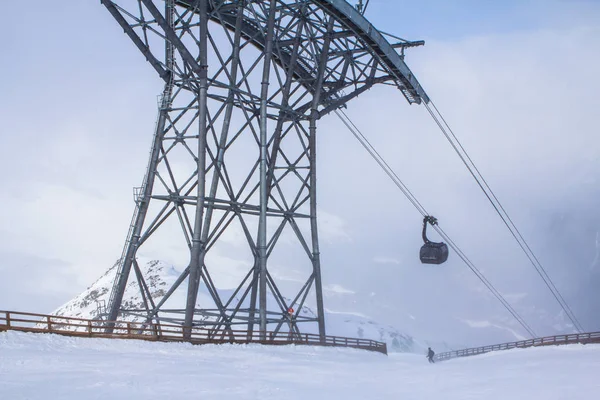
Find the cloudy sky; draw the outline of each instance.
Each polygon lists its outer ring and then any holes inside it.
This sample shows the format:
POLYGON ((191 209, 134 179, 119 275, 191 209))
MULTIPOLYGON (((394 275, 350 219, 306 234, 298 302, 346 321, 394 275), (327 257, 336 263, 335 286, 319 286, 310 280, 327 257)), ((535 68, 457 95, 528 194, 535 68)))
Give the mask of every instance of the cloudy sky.
MULTIPOLYGON (((160 80, 99 1, 34 2, 26 9, 11 1, 2 7, 12 17, 0 26, 5 41, 0 74, 0 166, 2 173, 0 200, 0 308, 48 313, 87 287, 119 258, 133 209, 132 188, 140 184, 146 164, 155 119, 160 80)), ((600 2, 580 0, 479 2, 372 0, 366 16, 382 30, 409 39, 424 39, 427 46, 409 50, 406 60, 486 178, 586 327, 600 329, 591 302, 600 303, 581 289, 592 277, 600 215, 597 210, 600 145, 597 119, 600 60, 600 2)), ((341 295, 330 303, 341 308, 368 308, 371 317, 393 324, 400 320, 395 312, 417 316, 415 324, 430 330, 457 320, 479 327, 488 315, 506 317, 492 298, 481 301, 484 289, 455 256, 439 269, 424 268, 415 260, 420 243, 420 217, 341 124, 331 116, 321 120, 319 142, 319 207, 321 214, 321 249, 325 285, 339 285, 356 295, 349 301, 341 295)), ((525 314, 540 333, 551 333, 558 309, 548 292, 422 106, 409 106, 398 92, 383 86, 371 90, 350 104, 347 112, 416 195, 493 283, 525 314)))

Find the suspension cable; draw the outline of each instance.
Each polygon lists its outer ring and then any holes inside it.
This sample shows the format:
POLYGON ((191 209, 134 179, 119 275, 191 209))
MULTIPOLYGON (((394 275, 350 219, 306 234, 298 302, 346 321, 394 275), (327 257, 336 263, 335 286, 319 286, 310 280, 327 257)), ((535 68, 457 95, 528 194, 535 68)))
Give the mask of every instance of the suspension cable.
MULTIPOLYGON (((377 163, 423 217, 429 215, 424 207, 375 148, 362 133, 358 127, 354 124, 343 110, 337 109, 335 113, 359 142, 377 163)), ((503 296, 473 263, 460 248, 438 225, 434 225, 433 227, 463 261, 467 266, 488 289, 527 332, 533 338, 537 337, 535 333, 532 329, 503 296)))
POLYGON ((542 279, 577 331, 584 332, 583 328, 570 307, 559 291, 541 263, 503 206, 475 164, 433 102, 430 100, 430 104, 424 103, 427 110, 446 138, 460 158, 491 204, 523 251, 538 274, 542 279))

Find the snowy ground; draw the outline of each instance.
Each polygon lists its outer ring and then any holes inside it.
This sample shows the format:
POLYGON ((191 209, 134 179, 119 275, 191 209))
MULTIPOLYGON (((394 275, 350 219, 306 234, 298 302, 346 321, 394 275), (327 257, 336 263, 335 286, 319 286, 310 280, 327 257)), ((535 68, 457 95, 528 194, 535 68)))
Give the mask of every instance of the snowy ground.
POLYGON ((395 354, 388 356, 356 350, 304 347, 223 346, 199 346, 119 340, 70 338, 56 336, 9 332, 0 334, 0 399, 184 399, 329 399, 416 399, 421 400, 492 399, 594 399, 600 392, 600 381, 596 378, 600 367, 600 346, 578 345, 505 351, 429 365, 424 356, 409 354, 395 354))

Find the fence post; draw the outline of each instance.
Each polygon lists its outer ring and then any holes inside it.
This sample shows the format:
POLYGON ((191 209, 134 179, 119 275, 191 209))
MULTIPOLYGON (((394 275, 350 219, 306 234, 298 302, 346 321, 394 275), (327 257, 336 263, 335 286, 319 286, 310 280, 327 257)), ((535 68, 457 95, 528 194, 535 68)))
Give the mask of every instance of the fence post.
POLYGON ((92 334, 92 321, 90 320, 88 320, 88 333, 90 337, 92 334))
POLYGON ((10 328, 11 326, 10 316, 10 312, 6 312, 6 322, 7 328, 10 328))
POLYGON ((52 329, 51 317, 49 316, 47 316, 47 323, 48 331, 51 331, 52 329))
POLYGON ((127 335, 130 336, 131 336, 131 323, 129 322, 127 322, 127 335))

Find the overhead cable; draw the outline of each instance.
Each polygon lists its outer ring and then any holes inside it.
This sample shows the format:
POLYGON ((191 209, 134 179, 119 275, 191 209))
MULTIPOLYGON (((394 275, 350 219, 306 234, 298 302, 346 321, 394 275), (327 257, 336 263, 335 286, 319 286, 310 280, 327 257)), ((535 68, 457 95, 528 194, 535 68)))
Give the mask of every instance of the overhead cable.
POLYGON ((489 201, 525 254, 541 278, 563 310, 565 314, 578 332, 584 332, 583 328, 570 307, 559 291, 541 263, 503 206, 475 164, 454 133, 433 102, 428 103, 424 103, 427 110, 432 118, 460 158, 489 201))
MULTIPOLYGON (((424 207, 375 148, 362 133, 358 127, 353 123, 344 111, 337 109, 335 113, 359 142, 377 163, 423 217, 429 215, 424 207)), ((532 329, 494 286, 473 263, 453 240, 437 224, 433 227, 463 261, 467 266, 501 303, 507 310, 527 332, 533 338, 537 337, 535 333, 532 329)))

